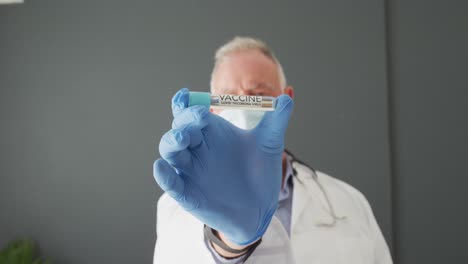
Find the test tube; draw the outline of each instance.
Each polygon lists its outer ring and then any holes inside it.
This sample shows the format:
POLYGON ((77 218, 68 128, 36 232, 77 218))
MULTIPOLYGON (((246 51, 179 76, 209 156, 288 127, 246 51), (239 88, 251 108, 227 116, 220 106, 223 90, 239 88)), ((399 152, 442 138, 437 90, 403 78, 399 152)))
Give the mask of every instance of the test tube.
POLYGON ((216 109, 229 109, 227 108, 236 109, 252 110, 263 111, 273 111, 275 108, 275 97, 268 96, 246 95, 233 95, 227 94, 215 95, 205 92, 189 92, 189 106, 198 105, 202 105, 216 109))

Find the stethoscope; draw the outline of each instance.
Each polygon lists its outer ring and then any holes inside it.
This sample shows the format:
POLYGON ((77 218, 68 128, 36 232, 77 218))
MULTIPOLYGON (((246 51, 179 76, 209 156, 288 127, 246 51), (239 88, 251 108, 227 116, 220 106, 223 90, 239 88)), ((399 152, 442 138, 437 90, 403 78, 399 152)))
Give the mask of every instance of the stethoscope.
POLYGON ((348 217, 344 216, 337 216, 337 215, 333 206, 328 196, 328 194, 323 186, 320 182, 318 178, 318 176, 315 169, 311 166, 310 166, 306 163, 296 158, 291 152, 286 149, 285 148, 285 152, 291 157, 291 162, 293 173, 293 175, 302 185, 303 183, 299 178, 297 175, 298 173, 294 165, 294 163, 298 163, 308 168, 312 173, 312 177, 314 181, 317 185, 323 194, 325 198, 329 210, 326 210, 328 213, 332 218, 332 222, 328 223, 323 222, 321 223, 317 223, 318 226, 324 227, 328 227, 330 228, 335 226, 338 221, 341 221, 346 219, 348 217))

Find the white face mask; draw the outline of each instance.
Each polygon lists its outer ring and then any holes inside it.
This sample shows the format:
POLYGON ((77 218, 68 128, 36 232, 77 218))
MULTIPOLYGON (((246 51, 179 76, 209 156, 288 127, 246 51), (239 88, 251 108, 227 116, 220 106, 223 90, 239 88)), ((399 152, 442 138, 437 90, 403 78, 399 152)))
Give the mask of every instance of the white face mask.
POLYGON ((236 126, 242 129, 253 129, 259 124, 263 117, 265 113, 264 111, 240 110, 242 109, 227 109, 220 112, 219 116, 230 122, 236 126))

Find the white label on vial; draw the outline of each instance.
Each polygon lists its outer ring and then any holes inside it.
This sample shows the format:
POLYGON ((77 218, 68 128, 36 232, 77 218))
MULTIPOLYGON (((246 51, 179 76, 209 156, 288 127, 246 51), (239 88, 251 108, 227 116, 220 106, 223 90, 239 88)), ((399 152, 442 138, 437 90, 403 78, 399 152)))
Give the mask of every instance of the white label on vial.
POLYGON ((219 105, 222 106, 238 106, 253 107, 251 106, 261 107, 262 105, 262 97, 260 96, 240 95, 221 95, 219 96, 220 100, 219 105))

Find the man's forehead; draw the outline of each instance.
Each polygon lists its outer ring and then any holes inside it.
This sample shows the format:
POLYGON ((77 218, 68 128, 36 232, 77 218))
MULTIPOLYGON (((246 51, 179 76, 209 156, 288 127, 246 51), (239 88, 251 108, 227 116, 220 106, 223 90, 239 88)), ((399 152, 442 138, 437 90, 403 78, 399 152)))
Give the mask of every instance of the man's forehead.
POLYGON ((242 51, 234 52, 228 55, 220 61, 218 63, 213 76, 212 83, 214 89, 233 93, 238 92, 240 88, 245 91, 257 90, 272 91, 279 88, 280 84, 278 66, 269 58, 259 51, 255 50, 250 50, 248 51, 242 51))
POLYGON ((263 82, 262 81, 258 82, 252 82, 245 88, 248 89, 269 89, 269 90, 274 88, 274 85, 267 82, 263 82))
POLYGON ((267 64, 273 66, 276 64, 268 57, 260 51, 258 50, 243 50, 241 51, 235 51, 226 55, 222 60, 221 58, 220 64, 227 63, 225 64, 232 63, 239 63, 260 64, 267 64))
POLYGON ((220 62, 217 66, 215 73, 219 73, 225 77, 229 75, 234 78, 239 77, 252 76, 252 78, 260 78, 260 80, 254 80, 256 85, 263 82, 268 84, 268 78, 278 78, 278 66, 272 61, 268 58, 261 54, 240 54, 238 55, 232 55, 226 58, 220 62), (261 80, 261 77, 265 77, 265 80, 261 80))
POLYGON ((275 87, 274 85, 266 82, 249 82, 246 84, 233 84, 225 83, 218 85, 214 87, 213 88, 227 92, 235 93, 237 90, 241 89, 245 91, 262 90, 268 91, 272 91, 276 88, 275 87))

